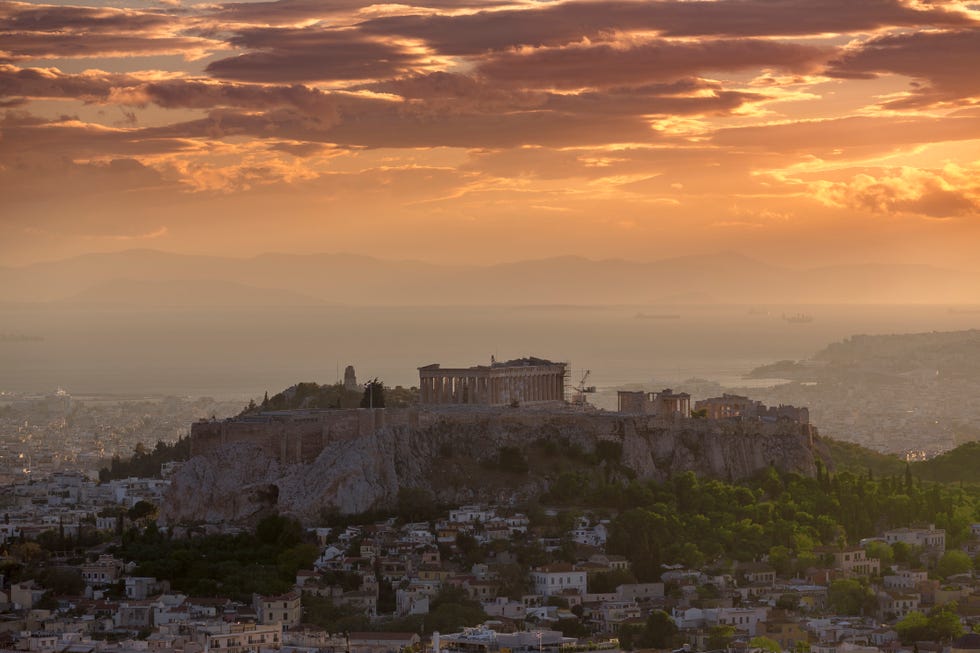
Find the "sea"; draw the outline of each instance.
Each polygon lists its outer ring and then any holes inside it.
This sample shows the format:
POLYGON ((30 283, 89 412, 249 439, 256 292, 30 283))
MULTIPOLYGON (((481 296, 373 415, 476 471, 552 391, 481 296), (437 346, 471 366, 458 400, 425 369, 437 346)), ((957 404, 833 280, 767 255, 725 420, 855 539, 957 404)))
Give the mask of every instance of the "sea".
POLYGON ((598 405, 609 409, 617 388, 659 389, 695 378, 738 387, 779 383, 779 379, 747 381, 742 377, 755 367, 777 361, 807 359, 829 344, 856 334, 891 334, 980 328, 980 312, 976 308, 941 305, 796 305, 774 306, 714 305, 601 306, 551 305, 466 307, 448 306, 345 306, 152 309, 109 307, 18 305, 0 309, 0 393, 49 393, 61 388, 74 395, 99 394, 134 396, 209 396, 219 399, 261 398, 303 380, 330 384, 342 378, 345 365, 354 365, 360 382, 376 378, 388 385, 417 386, 417 368, 432 363, 461 367, 532 356, 570 363, 570 385, 595 385, 598 405))

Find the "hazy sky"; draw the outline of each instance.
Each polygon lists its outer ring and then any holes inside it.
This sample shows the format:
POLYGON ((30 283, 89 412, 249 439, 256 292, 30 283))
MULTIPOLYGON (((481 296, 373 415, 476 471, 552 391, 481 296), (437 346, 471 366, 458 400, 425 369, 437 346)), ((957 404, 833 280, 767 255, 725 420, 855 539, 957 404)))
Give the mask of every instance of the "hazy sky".
POLYGON ((251 3, 95 2, 75 4, 0 1, 0 264, 18 264, 88 252, 145 247, 181 252, 252 255, 263 251, 352 252, 391 258, 487 262, 570 254, 645 260, 729 248, 772 263, 808 265, 858 261, 925 262, 952 267, 972 266, 980 236, 980 3, 933 0, 742 0, 580 1, 410 0, 404 4, 369 4, 355 0, 283 0, 251 3))

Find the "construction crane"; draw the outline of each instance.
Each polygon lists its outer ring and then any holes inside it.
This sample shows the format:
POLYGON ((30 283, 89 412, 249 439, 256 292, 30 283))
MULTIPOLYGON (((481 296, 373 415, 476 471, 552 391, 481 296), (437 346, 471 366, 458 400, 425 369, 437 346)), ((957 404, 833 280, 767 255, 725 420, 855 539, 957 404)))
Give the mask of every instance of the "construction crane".
POLYGON ((571 399, 571 404, 576 405, 583 406, 587 404, 586 397, 587 394, 592 394, 596 392, 596 386, 586 386, 585 383, 591 373, 591 370, 586 370, 581 379, 578 385, 573 387, 574 394, 571 399))

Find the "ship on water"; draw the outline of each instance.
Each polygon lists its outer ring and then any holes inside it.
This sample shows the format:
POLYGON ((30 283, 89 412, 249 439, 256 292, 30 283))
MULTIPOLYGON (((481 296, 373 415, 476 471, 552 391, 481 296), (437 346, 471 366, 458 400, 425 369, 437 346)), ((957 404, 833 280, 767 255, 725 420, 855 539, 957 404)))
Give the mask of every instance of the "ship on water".
POLYGON ((784 313, 782 317, 786 322, 790 323, 801 324, 806 323, 810 323, 814 321, 814 319, 812 315, 805 313, 800 313, 792 314, 788 315, 784 313))
POLYGON ((682 317, 678 314, 654 314, 638 312, 634 315, 635 319, 669 320, 674 319, 679 319, 682 317))
POLYGON ((40 336, 21 333, 16 333, 0 332, 0 342, 39 342, 44 340, 44 338, 40 336))

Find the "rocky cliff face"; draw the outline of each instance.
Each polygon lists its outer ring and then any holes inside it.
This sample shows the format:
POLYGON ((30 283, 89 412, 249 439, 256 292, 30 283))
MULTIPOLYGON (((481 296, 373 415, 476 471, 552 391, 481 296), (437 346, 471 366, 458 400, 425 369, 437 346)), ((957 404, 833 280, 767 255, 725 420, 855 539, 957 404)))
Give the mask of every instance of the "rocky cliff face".
POLYGON ((312 522, 325 512, 353 513, 395 504, 400 487, 419 487, 431 490, 439 501, 449 503, 533 496, 545 490, 560 470, 549 461, 568 451, 593 452, 600 441, 618 442, 623 453, 618 465, 632 470, 639 478, 659 480, 684 471, 729 480, 744 478, 772 463, 781 469, 813 475, 819 444, 810 427, 793 424, 726 423, 703 420, 662 421, 657 419, 600 414, 533 413, 492 411, 424 415, 418 426, 388 426, 356 439, 328 444, 312 463, 285 465, 265 455, 259 447, 248 443, 230 443, 206 455, 193 458, 176 474, 160 514, 167 523, 192 522, 251 521, 273 510, 312 522), (479 461, 495 461, 503 446, 521 450, 530 461, 530 474, 516 474, 500 471, 479 461))

